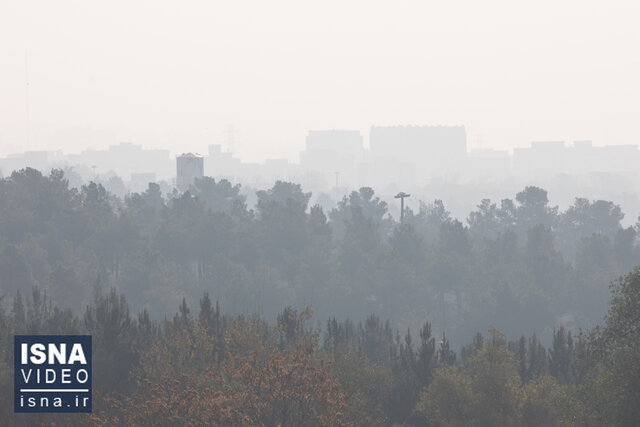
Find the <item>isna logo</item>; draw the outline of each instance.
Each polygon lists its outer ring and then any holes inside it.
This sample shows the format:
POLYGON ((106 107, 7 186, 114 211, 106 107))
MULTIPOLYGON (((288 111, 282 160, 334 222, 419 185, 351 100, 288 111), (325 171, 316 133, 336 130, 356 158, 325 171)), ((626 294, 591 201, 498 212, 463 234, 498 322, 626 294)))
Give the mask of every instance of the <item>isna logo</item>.
POLYGON ((14 340, 14 412, 91 412, 92 396, 91 373, 91 335, 15 335, 14 340))

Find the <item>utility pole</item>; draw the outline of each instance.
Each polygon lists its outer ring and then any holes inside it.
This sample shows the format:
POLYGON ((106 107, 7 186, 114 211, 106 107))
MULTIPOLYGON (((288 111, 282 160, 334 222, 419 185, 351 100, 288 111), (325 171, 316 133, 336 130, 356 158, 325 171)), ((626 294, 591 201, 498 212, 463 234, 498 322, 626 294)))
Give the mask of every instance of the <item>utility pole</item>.
POLYGON ((400 223, 403 224, 404 222, 404 199, 410 197, 410 194, 405 193, 403 192, 399 192, 395 197, 396 199, 400 199, 401 201, 401 208, 400 223))

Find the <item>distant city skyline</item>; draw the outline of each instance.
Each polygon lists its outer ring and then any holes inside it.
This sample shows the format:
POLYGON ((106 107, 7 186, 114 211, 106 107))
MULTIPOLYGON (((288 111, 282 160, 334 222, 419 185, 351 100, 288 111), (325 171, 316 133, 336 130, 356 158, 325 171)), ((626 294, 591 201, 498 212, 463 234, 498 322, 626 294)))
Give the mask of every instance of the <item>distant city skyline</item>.
MULTIPOLYGON (((168 195, 176 189, 183 192, 197 177, 205 176, 241 185, 243 195, 255 203, 255 190, 269 188, 278 180, 297 183, 313 194, 312 202, 329 209, 346 194, 363 186, 372 187, 379 196, 389 204, 392 216, 398 214, 394 196, 401 190, 416 196, 408 200, 408 206, 416 213, 423 202, 441 198, 455 217, 463 220, 482 198, 490 198, 497 202, 516 193, 526 186, 535 185, 548 190, 551 203, 566 207, 571 205, 576 197, 616 201, 627 214, 623 222, 627 225, 634 223, 640 211, 640 169, 640 150, 634 145, 596 147, 589 141, 532 141, 529 147, 515 150, 512 156, 506 150, 473 149, 463 155, 458 148, 453 152, 446 147, 446 141, 432 141, 436 146, 428 149, 431 153, 444 149, 444 157, 434 156, 442 161, 434 166, 433 159, 390 158, 388 148, 393 148, 404 135, 406 152, 414 152, 434 134, 428 129, 411 129, 396 126, 381 130, 389 137, 380 149, 361 149, 364 139, 358 131, 321 130, 309 132, 299 164, 283 159, 270 159, 263 163, 245 162, 224 151, 219 144, 211 144, 201 155, 197 168, 186 172, 181 181, 177 157, 171 157, 169 150, 147 149, 135 143, 114 144, 103 150, 90 149, 77 154, 66 154, 61 151, 32 151, 9 157, 0 157, 0 170, 4 177, 16 170, 29 166, 48 174, 51 168, 62 168, 71 186, 77 188, 91 181, 99 182, 110 192, 122 198, 132 192, 144 192, 150 182, 158 183, 163 194, 168 195)), ((454 127, 435 132, 457 139, 461 129, 454 127)))
MULTIPOLYGON (((589 141, 593 147, 620 146, 635 145, 640 147, 640 140, 617 143, 612 143, 605 141, 598 141, 583 135, 573 136, 563 139, 558 137, 545 139, 535 139, 524 141, 519 145, 505 148, 497 145, 493 145, 482 137, 473 140, 473 135, 469 135, 468 127, 462 123, 453 125, 448 125, 429 123, 396 123, 383 126, 371 125, 364 129, 357 129, 353 126, 342 128, 307 129, 302 136, 291 148, 291 152, 283 153, 277 150, 264 152, 264 156, 250 155, 242 155, 247 151, 242 146, 250 146, 260 143, 243 141, 236 136, 232 146, 227 136, 229 125, 220 128, 220 137, 198 143, 186 143, 179 146, 172 144, 151 141, 147 142, 118 137, 116 132, 100 129, 94 129, 86 127, 77 127, 54 133, 50 139, 52 143, 28 149, 20 145, 3 144, 2 134, 0 132, 0 158, 18 155, 28 152, 46 151, 51 152, 61 151, 66 155, 76 155, 86 151, 97 150, 107 150, 112 146, 124 144, 132 144, 141 147, 146 150, 155 150, 168 151, 173 158, 188 152, 206 155, 211 145, 220 146, 221 152, 228 153, 243 162, 254 163, 262 163, 274 159, 285 159, 293 163, 300 163, 300 154, 305 148, 305 144, 310 132, 342 131, 353 132, 358 132, 362 138, 363 148, 369 149, 371 129, 400 126, 417 127, 427 126, 460 127, 467 129, 466 153, 486 151, 506 151, 512 157, 515 151, 529 148, 539 142, 562 142, 567 147, 572 147, 575 142, 589 141), (68 138, 69 142, 63 143, 64 138, 68 138)), ((241 129, 234 127, 235 135, 242 133, 241 129)), ((514 140, 522 140, 514 136, 514 140)))
MULTIPOLYGON (((153 149, 129 142, 108 145, 106 149, 89 148, 78 153, 67 153, 62 150, 30 150, 0 158, 0 170, 4 175, 25 167, 32 167, 46 172, 51 168, 74 168, 85 180, 116 175, 129 184, 130 189, 140 188, 144 181, 164 181, 182 191, 187 190, 197 177, 208 176, 259 186, 277 180, 296 181, 311 189, 324 191, 341 186, 345 188, 357 188, 361 186, 390 187, 399 185, 407 188, 421 185, 432 180, 472 180, 479 178, 529 177, 562 174, 580 175, 595 172, 632 173, 639 177, 637 167, 640 162, 640 150, 637 144, 595 146, 591 140, 557 141, 532 141, 528 147, 514 149, 512 153, 507 150, 469 147, 465 126, 372 126, 368 144, 359 130, 309 130, 298 159, 270 158, 260 162, 248 162, 217 144, 209 144, 206 150, 176 153, 166 149, 153 149), (188 165, 194 161, 199 165, 195 168, 188 165)), ((230 128, 231 138, 235 132, 230 128)))

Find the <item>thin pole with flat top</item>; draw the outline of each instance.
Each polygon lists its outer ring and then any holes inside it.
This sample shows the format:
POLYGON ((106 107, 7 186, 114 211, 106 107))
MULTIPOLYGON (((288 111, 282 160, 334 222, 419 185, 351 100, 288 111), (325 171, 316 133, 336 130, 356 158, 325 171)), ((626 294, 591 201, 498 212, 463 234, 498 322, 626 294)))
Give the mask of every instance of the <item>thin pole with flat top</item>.
POLYGON ((403 224, 404 222, 404 199, 410 197, 410 194, 404 193, 405 192, 400 192, 394 197, 401 200, 401 208, 400 223, 403 224))

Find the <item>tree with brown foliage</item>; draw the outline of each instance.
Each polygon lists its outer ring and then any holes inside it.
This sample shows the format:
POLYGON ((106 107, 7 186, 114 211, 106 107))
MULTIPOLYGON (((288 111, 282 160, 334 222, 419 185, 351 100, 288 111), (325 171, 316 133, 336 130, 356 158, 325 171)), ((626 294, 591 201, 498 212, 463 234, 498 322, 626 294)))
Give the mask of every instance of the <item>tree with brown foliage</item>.
POLYGON ((166 377, 159 381, 146 379, 137 392, 130 396, 97 396, 95 405, 96 409, 88 419, 93 426, 119 425, 142 426, 189 425, 322 426, 337 426, 348 425, 343 420, 346 407, 346 398, 338 382, 332 377, 330 365, 314 356, 315 340, 304 340, 289 352, 273 354, 263 363, 257 355, 230 355, 229 359, 216 368, 212 365, 206 373, 166 377))

